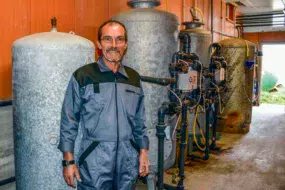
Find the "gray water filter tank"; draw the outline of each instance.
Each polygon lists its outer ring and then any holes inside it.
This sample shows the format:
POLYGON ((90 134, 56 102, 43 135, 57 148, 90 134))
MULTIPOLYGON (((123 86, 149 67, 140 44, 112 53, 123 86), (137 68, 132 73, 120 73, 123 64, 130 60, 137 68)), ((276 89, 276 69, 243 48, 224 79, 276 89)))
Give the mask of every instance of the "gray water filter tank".
MULTIPOLYGON (((141 75, 162 78, 170 78, 169 66, 173 54, 178 51, 178 47, 179 19, 173 14, 153 8, 161 4, 159 0, 129 0, 128 5, 134 9, 120 13, 112 17, 112 19, 121 22, 126 26, 128 34, 128 49, 123 61, 124 64, 133 68, 141 75)), ((163 102, 169 102, 167 87, 143 82, 142 84, 145 95, 146 117, 146 123, 148 130, 148 135, 150 142, 149 159, 151 163, 151 171, 156 171, 157 167, 157 138, 156 136, 157 112, 163 102)), ((175 158, 175 140, 173 141, 169 137, 165 142, 165 168, 169 168, 173 165, 175 158)), ((173 128, 167 128, 166 132, 168 137, 172 135, 174 125, 168 124, 173 128)))
POLYGON ((76 69, 85 64, 94 61, 95 55, 94 56, 95 48, 92 42, 82 37, 72 34, 57 32, 54 26, 51 32, 38 33, 18 39, 14 42, 13 47, 13 110, 14 143, 15 161, 16 185, 17 189, 26 190, 63 189, 69 189, 64 180, 62 174, 62 168, 61 164, 62 158, 62 154, 58 149, 61 109, 68 82, 72 74, 76 69))

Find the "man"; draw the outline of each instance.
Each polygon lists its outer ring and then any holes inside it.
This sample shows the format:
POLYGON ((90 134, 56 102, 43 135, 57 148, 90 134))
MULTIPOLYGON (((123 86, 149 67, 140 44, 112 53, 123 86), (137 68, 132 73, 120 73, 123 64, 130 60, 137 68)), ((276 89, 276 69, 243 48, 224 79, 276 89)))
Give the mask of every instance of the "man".
POLYGON ((78 180, 77 188, 86 190, 93 189, 99 190, 118 189, 122 190, 131 189, 138 175, 142 177, 146 176, 149 172, 148 149, 148 138, 146 134, 145 117, 144 96, 141 85, 139 74, 132 69, 121 64, 120 62, 127 48, 127 33, 123 24, 115 21, 107 21, 99 28, 97 45, 102 51, 103 56, 98 59, 97 63, 92 63, 82 67, 75 71, 69 83, 62 108, 59 149, 63 152, 63 175, 66 182, 69 186, 75 188, 74 177, 78 180), (74 162, 74 144, 77 134, 79 124, 80 122, 83 136, 80 148, 78 166, 74 162))

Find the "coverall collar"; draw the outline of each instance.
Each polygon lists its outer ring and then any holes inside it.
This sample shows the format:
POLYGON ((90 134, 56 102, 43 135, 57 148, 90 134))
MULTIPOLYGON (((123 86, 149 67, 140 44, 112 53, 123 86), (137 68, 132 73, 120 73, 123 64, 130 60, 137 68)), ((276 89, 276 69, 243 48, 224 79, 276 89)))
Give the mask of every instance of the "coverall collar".
MULTIPOLYGON (((107 66, 102 57, 103 56, 100 56, 97 62, 99 66, 100 71, 103 72, 107 72, 111 71, 107 66)), ((124 66, 120 61, 120 66, 117 72, 118 72, 127 78, 129 78, 125 70, 124 66)))

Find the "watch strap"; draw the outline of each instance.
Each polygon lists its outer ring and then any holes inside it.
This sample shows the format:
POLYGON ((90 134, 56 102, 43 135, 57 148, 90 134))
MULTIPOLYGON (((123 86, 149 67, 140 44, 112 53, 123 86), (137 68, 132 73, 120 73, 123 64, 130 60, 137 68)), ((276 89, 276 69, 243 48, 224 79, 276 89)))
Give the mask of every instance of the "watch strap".
POLYGON ((63 160, 62 162, 62 166, 65 167, 76 163, 75 162, 74 160, 69 161, 63 160))

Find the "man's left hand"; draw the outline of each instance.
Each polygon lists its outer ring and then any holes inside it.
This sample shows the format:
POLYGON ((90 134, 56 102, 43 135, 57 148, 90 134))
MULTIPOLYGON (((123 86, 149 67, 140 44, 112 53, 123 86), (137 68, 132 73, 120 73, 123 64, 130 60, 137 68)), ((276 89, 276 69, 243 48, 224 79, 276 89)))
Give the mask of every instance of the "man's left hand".
POLYGON ((147 174, 148 176, 150 165, 148 158, 148 150, 144 149, 142 149, 141 151, 140 149, 139 162, 139 171, 140 177, 145 177, 147 174))

